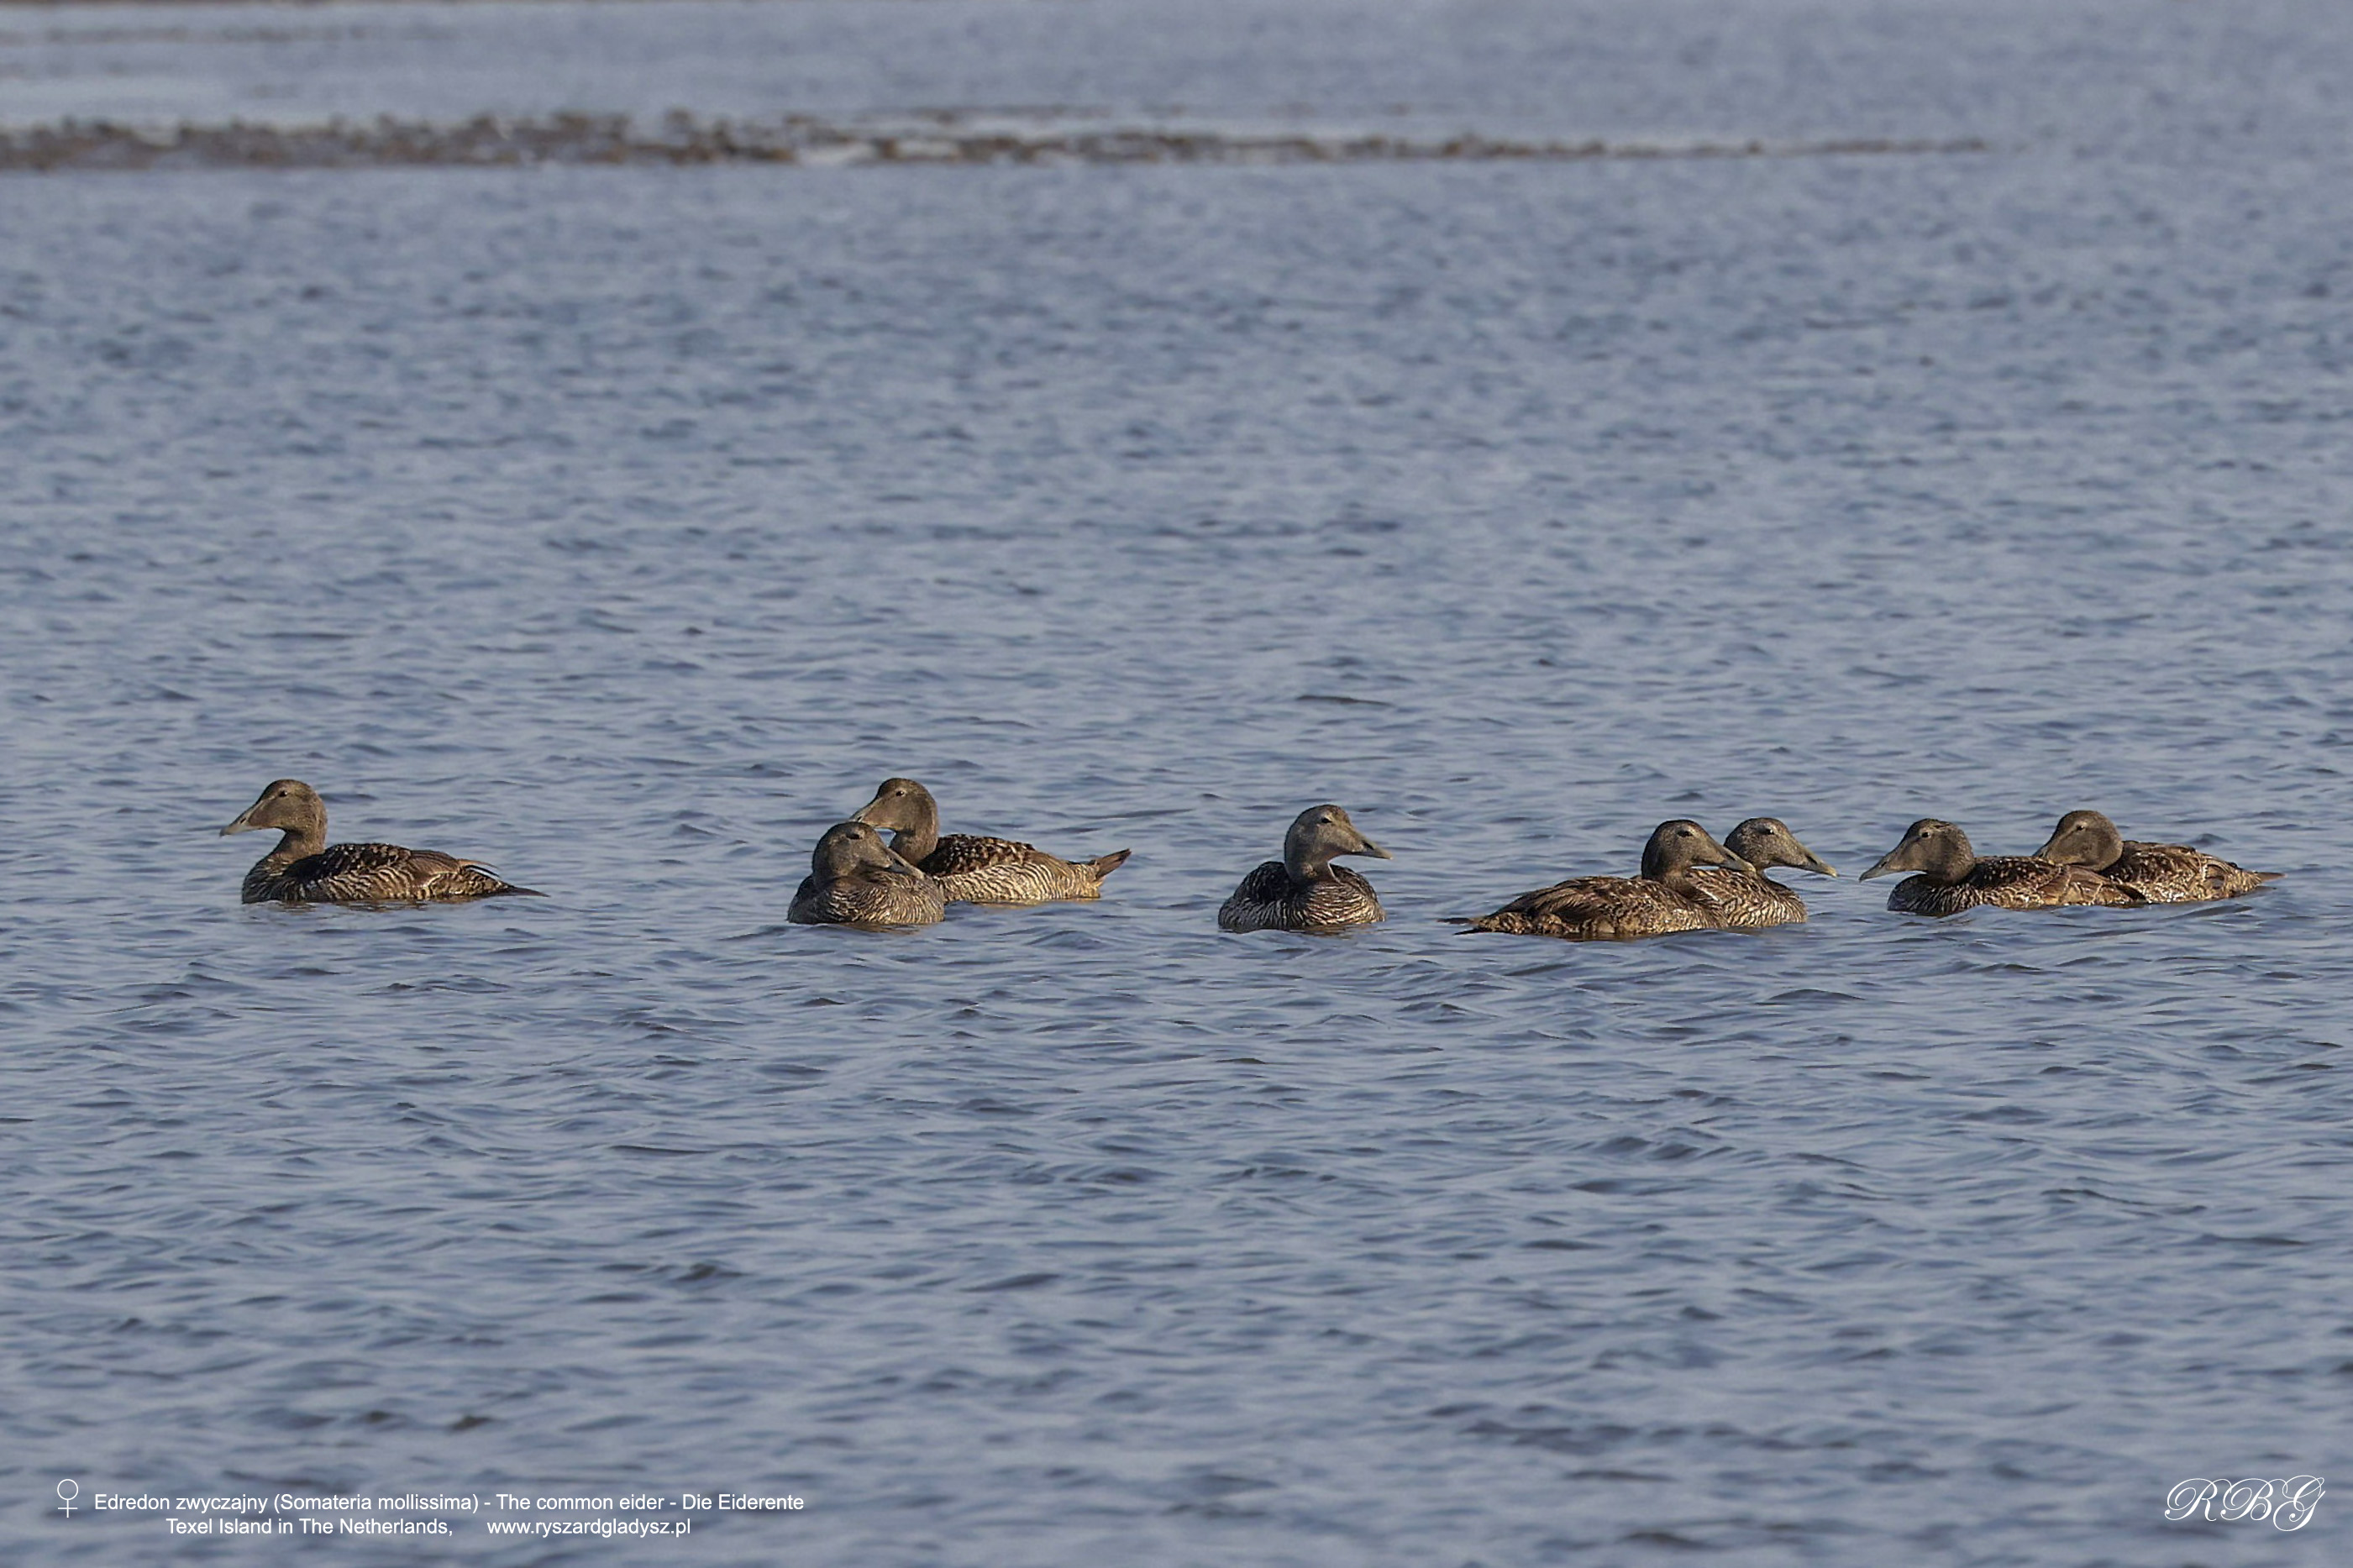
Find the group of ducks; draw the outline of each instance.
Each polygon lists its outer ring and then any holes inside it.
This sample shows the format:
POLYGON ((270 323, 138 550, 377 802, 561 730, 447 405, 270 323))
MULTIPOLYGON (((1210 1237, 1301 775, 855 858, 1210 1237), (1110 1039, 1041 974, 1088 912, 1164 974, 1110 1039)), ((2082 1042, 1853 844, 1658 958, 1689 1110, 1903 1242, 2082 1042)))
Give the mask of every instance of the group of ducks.
MULTIPOLYGON (((1103 881, 1130 858, 1127 849, 1073 862, 1011 839, 942 833, 934 797, 913 779, 890 778, 856 814, 825 831, 788 910, 791 922, 902 928, 939 922, 951 902, 1018 905, 1099 899, 1103 881)), ((1745 820, 1722 843, 1689 818, 1662 822, 1645 843, 1638 876, 1576 878, 1524 894, 1486 916, 1455 921, 1470 930, 1577 940, 1618 940, 1704 929, 1751 929, 1806 921, 1800 896, 1763 873, 1783 867, 1835 876, 1778 818, 1745 820)), ((2273 879, 2186 846, 2130 842, 2099 812, 2070 811, 2033 856, 1978 858, 1957 826, 1922 818, 1861 879, 1909 871, 1887 902, 1901 911, 1938 917, 1981 906, 2015 909, 2201 901, 2245 895, 2273 879)), ((536 894, 500 879, 478 862, 384 844, 327 845, 325 805, 308 784, 280 779, 221 833, 276 828, 282 838, 244 878, 243 902, 407 902, 536 894)), ((1371 884, 1338 857, 1392 858, 1363 835, 1339 805, 1324 804, 1301 813, 1285 835, 1282 856, 1252 868, 1218 910, 1222 930, 1331 932, 1381 921, 1386 914, 1371 884)))

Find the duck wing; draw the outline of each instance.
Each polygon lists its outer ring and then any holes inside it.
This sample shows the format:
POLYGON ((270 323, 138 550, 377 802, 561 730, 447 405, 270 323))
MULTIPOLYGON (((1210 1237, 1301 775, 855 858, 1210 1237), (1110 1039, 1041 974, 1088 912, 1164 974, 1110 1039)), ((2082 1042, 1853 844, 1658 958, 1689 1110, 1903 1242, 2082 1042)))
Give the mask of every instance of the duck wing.
POLYGON ((943 882, 950 901, 1024 904, 1060 900, 1091 900, 1099 897, 1102 879, 1129 858, 1126 849, 1085 862, 1072 862, 1021 842, 980 836, 944 836, 922 863, 922 870, 943 882))
POLYGON ((1569 940, 1608 940, 1710 928, 1715 923, 1704 902, 1655 881, 1604 876, 1576 879, 1525 893, 1494 912, 1471 923, 1471 931, 1551 936, 1569 940))
POLYGON ((2253 872, 2221 858, 2187 846, 2127 842, 2123 856, 2105 873, 2110 880, 2122 884, 2151 902, 2203 901, 2241 896, 2254 890, 2278 874, 2253 872))
POLYGON ((291 862, 275 878, 270 897, 282 901, 343 902, 447 901, 533 891, 503 882, 478 863, 438 852, 378 843, 353 843, 332 846, 318 854, 291 862))
POLYGON ((1961 884, 1979 896, 1974 901, 2018 909, 2092 905, 2131 905, 2146 901, 2142 896, 2089 868, 2057 863, 2033 857, 1996 857, 1978 859, 1961 884))
POLYGON ((1727 868, 1702 867, 1685 872, 1689 891, 1704 905, 1716 926, 1743 929, 1806 921, 1809 914, 1800 897, 1792 889, 1764 876, 1737 871, 1727 868))

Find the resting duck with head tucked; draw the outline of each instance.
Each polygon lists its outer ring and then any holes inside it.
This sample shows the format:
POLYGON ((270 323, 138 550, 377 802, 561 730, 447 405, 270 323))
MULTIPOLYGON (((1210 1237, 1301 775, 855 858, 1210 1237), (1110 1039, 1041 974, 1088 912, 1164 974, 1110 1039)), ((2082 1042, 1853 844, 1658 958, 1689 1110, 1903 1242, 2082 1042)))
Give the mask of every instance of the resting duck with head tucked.
POLYGON ((1707 904, 1715 924, 1725 929, 1748 929, 1806 921, 1809 913, 1798 892, 1761 874, 1771 867, 1791 867, 1834 878, 1837 872, 1803 846, 1780 819, 1760 816, 1741 822, 1723 842, 1725 848, 1754 868, 1746 872, 1728 868, 1695 867, 1688 872, 1688 886, 1707 904))
POLYGON ((1942 917, 1979 906, 2022 909, 2085 905, 2130 905, 2145 901, 2137 894, 2085 868, 2033 857, 1977 858, 1965 834, 1957 826, 1935 818, 1914 822, 1897 846, 1858 879, 1866 879, 1904 871, 1916 872, 1892 890, 1886 907, 1896 911, 1942 917))
POLYGON ((371 903, 464 900, 502 895, 543 896, 497 879, 479 862, 381 843, 326 844, 327 814, 322 801, 311 785, 282 778, 267 785, 255 804, 219 831, 223 836, 260 829, 280 830, 280 843, 248 870, 240 892, 243 902, 330 902, 371 903))
POLYGON ((1355 870, 1332 864, 1335 857, 1345 855, 1391 859, 1390 854, 1363 836, 1341 806, 1326 804, 1303 811, 1287 830, 1282 859, 1265 861, 1250 872, 1219 910, 1218 925, 1229 931, 1276 930, 1326 933, 1384 921, 1386 915, 1370 883, 1355 870))
POLYGON ((1085 861, 1071 862, 1021 842, 976 836, 940 836, 937 805, 927 788, 910 778, 891 778, 879 786, 873 800, 850 819, 893 832, 892 849, 940 882, 949 901, 1008 904, 1099 900, 1102 881, 1131 857, 1125 848, 1085 861))
POLYGON ((786 914, 792 923, 877 927, 929 925, 942 921, 946 900, 941 883, 893 852, 872 826, 853 820, 835 825, 822 836, 812 852, 812 873, 800 883, 786 914))
POLYGON ((2063 816, 2036 856, 2042 859, 2091 868, 2150 902, 2205 901, 2242 896, 2278 878, 2278 873, 2254 872, 2187 846, 2125 841, 2111 820, 2096 811, 2076 810, 2063 816))
POLYGON ((1546 936, 1574 941, 1628 939, 1715 928, 1718 923, 1709 897, 1695 882, 1694 866, 1725 867, 1736 875, 1753 875, 1755 868, 1690 819, 1673 819, 1658 826, 1644 847, 1640 875, 1633 879, 1602 876, 1575 879, 1524 894, 1498 910, 1466 923, 1470 931, 1546 936))

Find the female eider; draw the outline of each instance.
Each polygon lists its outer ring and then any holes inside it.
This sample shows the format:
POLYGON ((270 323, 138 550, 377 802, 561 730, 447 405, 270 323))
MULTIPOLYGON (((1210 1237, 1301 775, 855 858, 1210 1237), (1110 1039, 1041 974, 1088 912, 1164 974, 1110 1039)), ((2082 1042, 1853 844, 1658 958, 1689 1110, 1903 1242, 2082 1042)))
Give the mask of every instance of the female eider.
POLYGON ((1717 921, 1707 896, 1694 884, 1693 867, 1725 867, 1736 873, 1751 873, 1755 868, 1688 818, 1662 822, 1651 834, 1643 849, 1640 874, 1634 878, 1596 876, 1575 879, 1526 893, 1494 912, 1466 923, 1471 931, 1545 936, 1573 941, 1630 939, 1716 927, 1717 921))
POLYGON ((498 879, 479 863, 436 852, 378 843, 326 844, 327 815, 322 799, 308 784, 283 778, 268 784, 253 805, 218 831, 223 836, 260 829, 279 829, 282 836, 279 845, 253 866, 243 879, 241 901, 374 903, 464 900, 503 895, 544 896, 498 879))
POLYGON ((2111 820, 2096 811, 2076 810, 2063 816, 2044 845, 2034 853, 2039 858, 2094 869, 2150 902, 2187 902, 2227 899, 2249 894, 2281 874, 2252 871, 2188 846, 2126 841, 2111 820))
POLYGON ((941 883, 895 854, 872 826, 853 820, 835 825, 820 837, 812 854, 812 873, 801 882, 788 909, 787 920, 794 923, 874 927, 929 925, 942 921, 946 900, 941 883))
POLYGON ((1332 864, 1341 854, 1390 859, 1390 854, 1362 836, 1340 805, 1325 804, 1303 811, 1287 830, 1282 859, 1265 861, 1248 874, 1218 911, 1219 926, 1229 932, 1276 930, 1326 933, 1384 921, 1386 915, 1370 883, 1355 870, 1332 864))
POLYGON ((1803 846, 1780 819, 1760 816, 1741 822, 1724 840, 1725 847, 1755 868, 1747 873, 1727 868, 1698 867, 1688 872, 1688 886, 1708 905, 1714 924, 1725 929, 1751 929, 1806 921, 1807 909, 1798 892, 1761 874, 1768 868, 1789 866, 1835 879, 1837 872, 1803 846))
POLYGON ((879 787, 872 801, 849 819, 894 832, 891 848, 941 883, 948 901, 1018 905, 1060 900, 1099 900, 1102 881, 1131 857, 1125 848, 1085 861, 1071 862, 1021 842, 976 836, 940 836, 937 805, 928 789, 910 778, 891 778, 879 787))
POLYGON ((2127 905, 2144 902, 2140 896, 2090 869, 2032 857, 1977 858, 1961 828, 1936 818, 1914 822, 1897 846, 1858 879, 1866 879, 1903 871, 1916 872, 1892 890, 1886 907, 1896 911, 1942 917, 1978 906, 2022 909, 2085 905, 2127 905))

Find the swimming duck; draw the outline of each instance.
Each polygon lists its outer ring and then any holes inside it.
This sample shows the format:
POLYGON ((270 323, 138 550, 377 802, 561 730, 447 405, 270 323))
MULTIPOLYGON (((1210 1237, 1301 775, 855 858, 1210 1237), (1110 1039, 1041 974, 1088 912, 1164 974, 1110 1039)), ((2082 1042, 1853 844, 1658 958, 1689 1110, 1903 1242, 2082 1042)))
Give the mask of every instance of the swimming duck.
POLYGON ((1498 910, 1466 924, 1471 931, 1546 936, 1573 941, 1628 939, 1711 928, 1718 924, 1710 900, 1693 880, 1692 868, 1697 865, 1726 868, 1736 874, 1754 874, 1754 868, 1689 819, 1672 819, 1658 826, 1643 848, 1640 875, 1632 879, 1600 876, 1574 879, 1524 894, 1498 910))
POLYGON ((2076 810, 2063 816, 2036 857, 2059 863, 2089 868, 2151 902, 2202 901, 2244 896, 2280 874, 2255 872, 2187 846, 2125 841, 2111 820, 2096 811, 2076 810))
POLYGON ((812 854, 812 873, 801 882, 788 909, 787 919, 793 923, 864 926, 917 926, 940 922, 946 900, 941 883, 893 852, 872 826, 853 820, 835 825, 822 835, 812 854))
POLYGON ((976 836, 940 836, 937 805, 928 789, 910 778, 891 778, 879 786, 873 800, 850 819, 892 831, 892 849, 940 882, 949 901, 1018 905, 1059 900, 1099 900, 1103 879, 1131 857, 1127 848, 1078 863, 1060 858, 1026 843, 976 836))
POLYGON ((1903 912, 1942 917, 1979 906, 2021 909, 2084 905, 2125 905, 2144 902, 2140 896, 2088 868, 2033 857, 1976 858, 1965 834, 1957 826, 1935 818, 1914 822, 1897 846, 1858 879, 1866 879, 1902 871, 1916 871, 1890 892, 1887 908, 1903 912))
POLYGON ((1748 872, 1716 867, 1696 867, 1688 873, 1688 886, 1709 905, 1715 926, 1730 929, 1747 929, 1801 922, 1809 919, 1806 908, 1798 892, 1761 874, 1771 867, 1792 867, 1835 878, 1836 871, 1804 847, 1779 818, 1761 817, 1744 820, 1724 840, 1725 847, 1755 868, 1748 872))
POLYGON ((326 845, 327 815, 322 800, 310 785, 296 780, 280 779, 269 784, 254 804, 218 832, 223 836, 271 827, 282 831, 280 844, 249 869, 242 883, 242 902, 352 902, 455 901, 505 895, 544 896, 498 879, 478 863, 440 853, 377 843, 326 845))
POLYGON ((1327 803, 1302 812, 1286 832, 1282 860, 1266 860, 1248 874, 1218 911, 1219 927, 1230 932, 1269 930, 1326 932, 1382 921, 1386 915, 1370 883, 1355 870, 1332 864, 1335 856, 1351 855, 1389 859, 1391 855, 1361 835, 1342 807, 1327 803))

